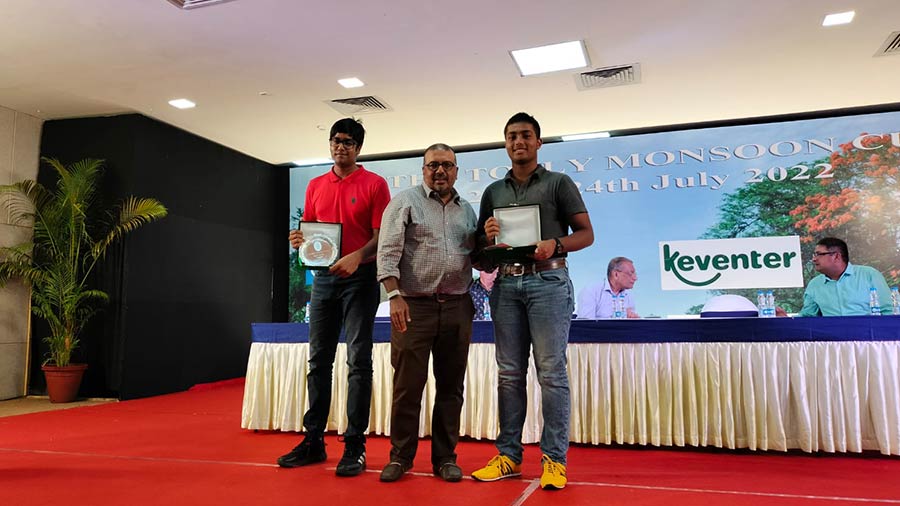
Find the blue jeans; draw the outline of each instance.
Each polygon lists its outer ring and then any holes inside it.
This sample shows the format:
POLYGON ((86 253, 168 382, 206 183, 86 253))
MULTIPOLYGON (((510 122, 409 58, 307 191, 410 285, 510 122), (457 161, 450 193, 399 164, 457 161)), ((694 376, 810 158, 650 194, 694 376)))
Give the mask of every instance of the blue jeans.
POLYGON ((490 298, 494 328, 497 364, 499 372, 498 391, 500 432, 496 442, 499 453, 521 464, 523 453, 521 438, 527 408, 526 385, 529 351, 533 350, 534 360, 541 389, 543 422, 540 445, 542 452, 558 463, 565 464, 569 441, 570 402, 566 352, 572 312, 574 308, 574 291, 566 267, 517 277, 505 275, 496 279, 490 298))
POLYGON ((347 410, 348 424, 344 436, 363 436, 368 428, 371 399, 373 370, 372 365, 372 338, 375 315, 380 298, 380 292, 376 277, 376 267, 375 262, 360 265, 354 274, 346 278, 341 278, 324 271, 317 274, 314 278, 310 303, 308 388, 309 408, 304 417, 303 422, 308 434, 319 438, 325 431, 331 403, 333 364, 342 327, 346 338, 348 368, 348 389, 347 410))

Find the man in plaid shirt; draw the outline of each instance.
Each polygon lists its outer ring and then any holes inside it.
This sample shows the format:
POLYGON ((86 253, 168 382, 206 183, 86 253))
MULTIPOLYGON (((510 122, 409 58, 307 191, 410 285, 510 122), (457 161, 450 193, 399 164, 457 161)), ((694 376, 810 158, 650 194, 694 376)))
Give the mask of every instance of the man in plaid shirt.
POLYGON ((462 198, 454 188, 458 172, 455 153, 449 145, 435 144, 426 149, 422 169, 424 184, 404 191, 391 200, 384 212, 377 253, 377 275, 388 294, 392 326, 391 361, 394 369, 391 420, 391 444, 390 461, 379 478, 386 483, 396 481, 412 467, 417 447, 422 392, 428 376, 429 354, 434 355, 433 368, 436 390, 432 422, 432 468, 435 475, 450 483, 460 481, 463 473, 456 463, 455 447, 458 441, 464 381, 474 308, 468 292, 472 279, 472 257, 475 252, 475 230, 477 219, 472 206, 462 198))

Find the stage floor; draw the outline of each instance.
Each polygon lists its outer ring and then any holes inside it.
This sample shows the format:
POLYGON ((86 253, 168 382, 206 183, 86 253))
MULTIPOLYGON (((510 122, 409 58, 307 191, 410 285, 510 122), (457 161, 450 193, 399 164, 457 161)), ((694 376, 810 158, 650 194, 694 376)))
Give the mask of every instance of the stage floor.
MULTIPOLYGON (((104 505, 182 505, 410 504, 569 505, 773 505, 900 504, 900 458, 876 455, 815 455, 774 452, 746 452, 573 445, 569 454, 569 487, 552 493, 538 489, 540 451, 536 445, 527 445, 522 478, 492 483, 478 483, 468 478, 457 484, 447 484, 431 476, 429 440, 422 440, 413 472, 394 484, 379 483, 378 472, 388 461, 389 439, 371 436, 368 445, 369 472, 354 478, 337 478, 333 471, 344 447, 333 432, 327 436, 329 458, 324 464, 298 469, 279 469, 273 461, 300 441, 298 433, 242 430, 239 425, 244 382, 239 380, 199 387, 187 392, 124 402, 0 418, 0 504, 25 506, 57 504, 62 496, 76 504, 104 505)), ((466 440, 458 446, 459 463, 467 474, 496 454, 492 442, 466 440)))

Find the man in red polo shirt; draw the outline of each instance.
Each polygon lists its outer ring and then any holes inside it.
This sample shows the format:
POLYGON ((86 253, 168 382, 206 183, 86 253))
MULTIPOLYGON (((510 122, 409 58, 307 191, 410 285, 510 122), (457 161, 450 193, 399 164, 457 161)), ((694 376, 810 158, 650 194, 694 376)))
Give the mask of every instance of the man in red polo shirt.
MULTIPOLYGON (((347 428, 343 436, 346 449, 335 470, 338 476, 355 476, 365 470, 365 432, 368 427, 372 385, 372 337, 375 314, 380 298, 380 290, 376 278, 375 255, 383 212, 391 197, 385 179, 355 164, 366 134, 363 125, 352 119, 346 118, 338 121, 332 126, 329 138, 333 166, 329 172, 313 179, 307 187, 302 220, 308 222, 342 223, 341 244, 342 257, 327 271, 320 271, 314 278, 309 310, 309 364, 307 382, 309 409, 304 415, 305 437, 293 450, 277 459, 281 467, 297 467, 324 461, 327 457, 323 437, 331 404, 332 372, 339 337, 342 327, 346 337, 348 372, 347 428)), ((289 237, 292 246, 298 250, 305 239, 299 230, 292 230, 289 237)))

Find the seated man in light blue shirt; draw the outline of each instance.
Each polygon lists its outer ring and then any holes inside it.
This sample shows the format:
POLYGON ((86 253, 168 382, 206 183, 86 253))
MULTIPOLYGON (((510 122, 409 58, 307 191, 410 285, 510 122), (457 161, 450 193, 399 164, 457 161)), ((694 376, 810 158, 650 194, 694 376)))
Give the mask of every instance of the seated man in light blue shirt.
POLYGON ((640 318, 635 311, 635 304, 631 294, 631 290, 637 280, 637 275, 633 262, 625 257, 615 257, 608 263, 607 276, 603 281, 587 287, 580 292, 578 297, 576 311, 578 319, 600 319, 613 317, 613 295, 624 295, 627 318, 640 318))
POLYGON ((890 292, 883 275, 877 270, 868 266, 850 264, 847 244, 843 240, 829 237, 821 239, 816 245, 812 261, 817 272, 821 273, 809 282, 805 291, 803 307, 797 316, 837 316, 870 315, 869 299, 870 289, 875 288, 878 294, 881 314, 891 314, 890 292))

